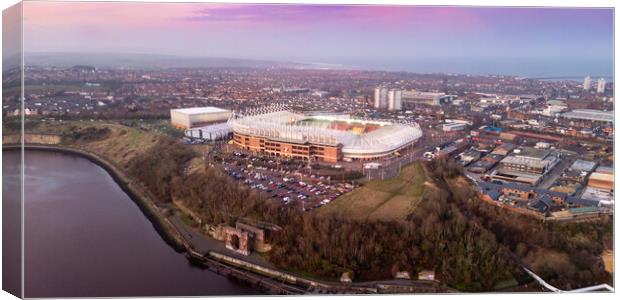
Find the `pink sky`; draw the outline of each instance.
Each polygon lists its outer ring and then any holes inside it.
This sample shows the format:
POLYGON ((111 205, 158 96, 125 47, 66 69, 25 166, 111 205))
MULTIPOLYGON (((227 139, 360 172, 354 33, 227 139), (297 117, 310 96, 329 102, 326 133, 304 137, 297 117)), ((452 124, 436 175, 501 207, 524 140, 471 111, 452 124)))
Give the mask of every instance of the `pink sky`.
POLYGON ((93 46, 120 43, 126 44, 127 50, 143 48, 147 48, 147 42, 152 44, 154 36, 218 38, 222 36, 215 31, 235 34, 244 31, 245 35, 252 35, 251 30, 272 31, 275 35, 284 34, 303 34, 311 31, 315 33, 328 34, 335 29, 354 36, 357 30, 369 30, 376 31, 380 29, 399 32, 405 36, 413 37, 424 26, 432 27, 434 32, 449 31, 458 31, 463 28, 481 30, 486 28, 484 23, 473 14, 454 8, 406 8, 395 6, 321 6, 217 4, 199 3, 96 3, 38 2, 25 2, 25 32, 28 49, 60 51, 78 49, 81 42, 92 42, 93 46))
POLYGON ((122 52, 287 60, 339 63, 348 60, 362 61, 376 59, 390 60, 443 58, 500 59, 531 58, 540 59, 565 59, 570 63, 581 57, 596 57, 611 61, 613 54, 613 9, 461 7, 367 6, 319 5, 279 5, 123 2, 45 2, 27 1, 24 6, 24 28, 26 52, 122 52))

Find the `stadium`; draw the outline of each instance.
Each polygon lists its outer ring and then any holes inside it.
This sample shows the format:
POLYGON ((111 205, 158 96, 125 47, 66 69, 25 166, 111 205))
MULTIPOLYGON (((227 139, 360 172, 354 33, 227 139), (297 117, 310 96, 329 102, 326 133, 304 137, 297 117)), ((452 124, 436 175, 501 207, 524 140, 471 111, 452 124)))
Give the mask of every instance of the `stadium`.
POLYGON ((277 156, 283 156, 332 162, 344 160, 371 160, 387 156, 412 145, 422 136, 422 131, 416 123, 397 123, 385 121, 354 119, 347 115, 322 114, 318 115, 305 114, 282 110, 259 109, 241 114, 234 114, 228 121, 233 131, 233 138, 234 144, 246 150, 277 156))

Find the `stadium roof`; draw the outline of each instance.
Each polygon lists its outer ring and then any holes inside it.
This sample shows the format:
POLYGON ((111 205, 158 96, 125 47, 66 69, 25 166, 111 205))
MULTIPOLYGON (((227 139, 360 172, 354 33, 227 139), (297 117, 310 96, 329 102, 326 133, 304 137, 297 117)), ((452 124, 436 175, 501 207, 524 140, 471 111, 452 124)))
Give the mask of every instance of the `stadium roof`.
POLYGON ((613 122, 614 115, 614 111, 607 111, 588 109, 576 109, 569 112, 563 113, 562 116, 566 118, 572 119, 576 119, 596 121, 609 122, 613 122))
POLYGON ((321 125, 315 125, 303 123, 295 126, 291 121, 304 119, 308 116, 287 111, 277 111, 244 116, 230 120, 233 130, 238 133, 267 137, 271 139, 297 143, 311 142, 316 144, 331 145, 343 144, 342 152, 347 157, 360 157, 370 155, 379 155, 394 151, 415 141, 421 137, 422 132, 417 124, 403 124, 372 120, 360 120, 348 118, 341 116, 315 116, 311 118, 318 119, 347 122, 358 122, 379 125, 378 129, 362 134, 356 134, 352 132, 332 129, 321 125))
POLYGON ((214 113, 225 112, 229 112, 229 110, 223 109, 216 107, 209 106, 207 107, 198 107, 188 108, 172 109, 171 111, 179 112, 185 114, 199 114, 214 113))

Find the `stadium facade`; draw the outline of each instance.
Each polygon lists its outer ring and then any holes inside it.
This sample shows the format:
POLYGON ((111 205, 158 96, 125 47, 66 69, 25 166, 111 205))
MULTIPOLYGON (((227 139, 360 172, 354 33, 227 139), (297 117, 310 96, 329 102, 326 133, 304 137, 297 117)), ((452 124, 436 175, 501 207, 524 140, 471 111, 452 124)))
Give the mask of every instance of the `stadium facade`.
POLYGON ((233 130, 233 140, 235 145, 246 150, 263 154, 329 162, 337 162, 344 159, 359 160, 372 160, 390 155, 404 148, 412 146, 422 135, 422 131, 417 123, 396 123, 388 121, 353 119, 347 115, 305 114, 282 110, 259 109, 241 114, 234 114, 228 122, 233 130))

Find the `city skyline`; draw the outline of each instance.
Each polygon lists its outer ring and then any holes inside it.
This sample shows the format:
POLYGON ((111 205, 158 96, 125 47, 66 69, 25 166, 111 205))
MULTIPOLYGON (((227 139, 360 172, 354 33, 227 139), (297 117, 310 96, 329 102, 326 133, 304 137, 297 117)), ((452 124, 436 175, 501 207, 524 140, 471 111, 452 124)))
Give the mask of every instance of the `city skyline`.
POLYGON ((24 43, 26 52, 91 52, 146 53, 185 56, 218 57, 332 64, 347 67, 394 71, 463 73, 470 74, 499 74, 529 76, 611 76, 613 68, 613 9, 474 7, 458 7, 307 5, 176 3, 93 3, 35 2, 24 4, 24 43))

